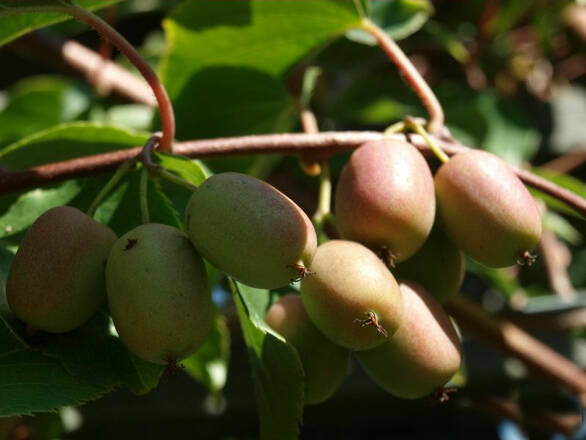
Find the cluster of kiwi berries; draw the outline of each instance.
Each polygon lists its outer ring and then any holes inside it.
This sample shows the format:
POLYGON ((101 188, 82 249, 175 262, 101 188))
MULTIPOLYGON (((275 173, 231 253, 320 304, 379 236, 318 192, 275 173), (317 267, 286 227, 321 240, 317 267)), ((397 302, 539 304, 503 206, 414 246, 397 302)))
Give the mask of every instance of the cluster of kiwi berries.
POLYGON ((266 322, 297 349, 305 374, 305 404, 321 403, 333 394, 344 379, 350 350, 373 380, 398 398, 419 398, 445 384, 460 367, 461 351, 458 335, 441 305, 459 290, 464 274, 464 252, 485 265, 496 267, 513 265, 520 259, 528 259, 541 234, 541 216, 535 202, 521 182, 502 160, 487 152, 472 150, 455 156, 439 168, 434 178, 422 154, 407 142, 390 140, 368 143, 355 150, 341 174, 336 191, 335 218, 341 238, 318 245, 315 229, 306 214, 292 201, 270 185, 241 173, 224 173, 213 176, 196 189, 186 209, 186 233, 162 224, 143 224, 118 239, 112 231, 72 207, 51 208, 33 224, 22 241, 7 280, 7 300, 14 313, 32 327, 50 332, 67 332, 82 324, 95 312, 107 294, 110 312, 119 336, 131 352, 148 361, 172 365, 194 352, 204 341, 214 313, 202 257, 233 278, 251 286, 266 289, 280 288, 299 278, 301 294, 285 294, 267 310, 266 322))

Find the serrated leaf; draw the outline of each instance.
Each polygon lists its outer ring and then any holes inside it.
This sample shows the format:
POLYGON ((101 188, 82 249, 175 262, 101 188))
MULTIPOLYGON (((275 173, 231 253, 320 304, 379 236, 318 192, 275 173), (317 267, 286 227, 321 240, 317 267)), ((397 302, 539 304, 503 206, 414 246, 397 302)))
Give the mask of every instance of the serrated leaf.
POLYGON ((303 371, 299 358, 295 349, 269 328, 262 318, 269 302, 269 291, 251 288, 235 281, 231 281, 234 299, 244 336, 247 345, 255 388, 260 421, 260 438, 264 440, 273 439, 285 440, 298 438, 300 424, 303 407, 303 371))
POLYGON ((35 412, 41 412, 54 411, 63 406, 68 405, 77 406, 85 402, 99 398, 104 394, 105 390, 73 377, 63 368, 57 359, 53 359, 33 350, 21 350, 0 356, 0 417, 15 415, 31 414, 35 412))
POLYGON ((289 130, 295 111, 282 80, 287 71, 301 59, 358 23, 359 19, 351 1, 322 0, 318 2, 300 2, 292 0, 269 2, 256 0, 244 2, 214 2, 195 0, 181 3, 163 23, 169 43, 169 50, 162 64, 163 79, 177 111, 177 137, 189 138, 289 130))
POLYGON ((47 163, 107 152, 131 147, 144 145, 149 136, 147 133, 140 133, 116 126, 87 122, 72 122, 59 125, 24 138, 0 150, 0 165, 6 167, 14 169, 22 169, 47 163))
POLYGON ((211 393, 218 393, 225 385, 227 377, 228 362, 230 350, 230 336, 225 317, 217 314, 213 325, 204 344, 199 348, 197 352, 181 362, 187 373, 205 385, 211 393))
POLYGON ((63 335, 51 335, 43 342, 38 347, 45 355, 59 359, 66 370, 75 377, 98 387, 106 392, 120 385, 125 385, 136 394, 144 394, 156 386, 164 370, 164 366, 152 364, 138 359, 126 349, 118 337, 111 335, 109 330, 110 320, 104 312, 99 312, 88 322, 78 329, 63 335))
POLYGON ((12 86, 8 93, 8 101, 6 107, 0 111, 0 147, 18 139, 61 123, 73 120, 89 107, 89 98, 83 90, 72 83, 62 78, 43 76, 25 78, 12 86))
MULTIPOLYGON (((69 19, 68 15, 57 13, 33 12, 15 14, 9 10, 12 8, 30 8, 47 6, 49 2, 41 0, 34 1, 24 0, 4 0, 0 6, 0 46, 20 36, 37 29, 69 19)), ((78 0, 76 3, 83 8, 91 10, 96 10, 118 2, 121 0, 78 0)))

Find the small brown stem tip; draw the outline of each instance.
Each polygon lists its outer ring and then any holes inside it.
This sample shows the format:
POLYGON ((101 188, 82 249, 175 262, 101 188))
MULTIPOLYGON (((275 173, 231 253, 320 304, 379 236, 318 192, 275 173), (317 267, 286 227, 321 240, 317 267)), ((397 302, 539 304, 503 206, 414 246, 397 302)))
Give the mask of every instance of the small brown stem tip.
POLYGON ((530 253, 529 251, 525 250, 526 251, 522 251, 517 260, 517 263, 522 266, 525 265, 529 266, 533 265, 536 261, 537 259, 537 255, 535 254, 530 253))
POLYGON ((297 282, 300 281, 306 277, 315 273, 313 272, 312 272, 303 265, 301 264, 295 264, 291 265, 287 265, 286 268, 292 269, 296 272, 296 276, 290 279, 291 283, 297 282))
POLYGON ((367 311, 369 312, 365 312, 366 318, 362 319, 358 318, 354 319, 353 323, 357 323, 364 327, 371 326, 375 327, 378 333, 382 335, 386 338, 388 337, 388 333, 384 327, 378 322, 378 319, 375 313, 371 311, 367 311))

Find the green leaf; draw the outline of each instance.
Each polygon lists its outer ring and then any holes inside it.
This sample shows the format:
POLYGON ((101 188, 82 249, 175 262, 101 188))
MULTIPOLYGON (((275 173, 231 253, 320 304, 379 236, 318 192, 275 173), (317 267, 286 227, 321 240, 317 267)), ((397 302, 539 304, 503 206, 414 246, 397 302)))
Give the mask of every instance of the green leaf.
MULTIPOLYGON (((586 185, 580 180, 567 174, 563 174, 542 168, 534 168, 530 171, 586 199, 586 185)), ((572 208, 567 205, 556 198, 530 187, 528 187, 531 194, 545 202, 548 208, 549 208, 562 213, 571 215, 584 220, 583 216, 572 208)))
POLYGON ((126 385, 136 394, 144 394, 156 386, 164 370, 164 366, 152 364, 138 359, 127 350, 118 337, 111 335, 110 330, 111 322, 105 312, 99 312, 91 320, 75 331, 60 335, 50 335, 45 342, 38 346, 45 355, 59 359, 66 370, 73 376, 102 389, 106 392, 122 384, 126 385))
POLYGON ((89 98, 86 92, 69 81, 56 77, 38 76, 24 79, 12 86, 8 94, 8 102, 6 106, 0 113, 0 145, 5 145, 23 137, 48 128, 63 122, 71 121, 80 116, 89 106, 89 98))
POLYGON ((19 324, 9 311, 9 308, 6 302, 5 286, 9 270, 14 254, 4 242, 0 241, 0 355, 6 353, 26 348, 27 344, 21 336, 22 325, 19 324))
POLYGON ((191 159, 186 157, 157 152, 154 156, 158 159, 158 163, 164 168, 175 173, 193 185, 198 186, 209 177, 213 174, 201 161, 191 159))
POLYGON ((47 357, 34 350, 24 350, 0 355, 0 417, 50 411, 54 411, 65 405, 76 405, 101 397, 105 390, 73 377, 63 368, 58 360, 47 357))
MULTIPOLYGON (((381 28, 394 40, 401 40, 411 35, 419 30, 427 21, 434 11, 432 3, 428 0, 370 0, 370 19, 381 28)), ((377 44, 375 39, 369 34, 363 31, 352 31, 348 33, 348 37, 355 41, 371 45, 377 44)))
POLYGON ((226 383, 228 364, 230 349, 230 336, 225 317, 217 315, 211 330, 207 338, 202 347, 195 353, 181 362, 187 373, 205 385, 211 393, 217 393, 222 390, 226 383))
POLYGON ((537 151, 540 140, 540 135, 520 106, 513 100, 502 98, 490 92, 476 93, 472 94, 454 86, 450 86, 438 91, 439 99, 444 105, 448 125, 467 134, 474 141, 472 145, 494 153, 513 165, 519 166, 523 161, 531 159, 537 151))
MULTIPOLYGON (((121 183, 100 206, 96 212, 95 219, 101 223, 107 224, 119 237, 142 223, 139 198, 140 190, 140 171, 135 171, 125 178, 121 183)), ((181 228, 182 224, 178 214, 160 188, 159 183, 149 179, 147 186, 148 204, 152 222, 166 224, 174 227, 181 228)))
POLYGON ((263 317, 269 302, 269 291, 248 287, 237 282, 231 281, 234 298, 245 340, 247 345, 255 388, 260 421, 260 438, 265 440, 272 439, 288 440, 298 438, 299 430, 303 407, 303 370, 297 353, 293 347, 287 343, 264 322, 263 317))
POLYGON ((578 245, 582 242, 582 234, 567 220, 562 216, 548 209, 543 216, 543 223, 546 228, 554 232, 559 237, 571 244, 578 245))
POLYGON ((294 113, 294 108, 283 83, 283 77, 294 65, 313 51, 357 24, 359 20, 351 1, 322 0, 318 2, 279 1, 215 2, 192 0, 182 4, 163 22, 169 44, 169 50, 162 63, 163 79, 177 111, 177 137, 182 138, 204 137, 289 130, 294 113))
POLYGON ((71 122, 62 124, 24 138, 0 150, 0 165, 10 168, 19 169, 26 168, 52 162, 59 161, 132 147, 144 145, 149 136, 148 134, 135 132, 124 128, 96 123, 82 122, 71 122))
MULTIPOLYGON (((67 204, 81 191, 82 185, 78 180, 68 180, 54 187, 47 189, 38 188, 20 195, 13 203, 11 203, 6 211, 0 214, 0 238, 18 233, 25 230, 42 214, 50 208, 67 204)), ((7 201, 11 201, 11 196, 2 196, 0 199, 0 208, 7 201)))
POLYGON ((110 124, 130 128, 136 130, 150 130, 155 113, 155 109, 149 106, 141 104, 127 104, 112 106, 106 109, 100 106, 93 107, 89 113, 89 120, 106 124, 110 124))
MULTIPOLYGON (((71 18, 67 15, 59 13, 31 12, 14 14, 9 10, 13 8, 21 8, 25 7, 30 8, 47 6, 49 2, 41 0, 34 1, 22 0, 4 0, 0 6, 0 46, 5 44, 18 37, 32 31, 71 18)), ((90 10, 96 10, 118 2, 119 0, 78 0, 76 3, 80 6, 90 10)))

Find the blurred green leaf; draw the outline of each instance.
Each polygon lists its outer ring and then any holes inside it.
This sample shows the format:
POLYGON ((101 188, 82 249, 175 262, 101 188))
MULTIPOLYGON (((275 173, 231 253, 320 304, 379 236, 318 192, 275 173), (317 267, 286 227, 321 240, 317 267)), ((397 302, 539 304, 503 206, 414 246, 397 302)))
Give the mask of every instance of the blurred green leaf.
MULTIPOLYGON (((567 174, 562 174, 548 170, 544 168, 534 168, 530 171, 586 199, 586 185, 582 181, 567 174)), ((571 215, 581 219, 585 219, 582 215, 567 205, 556 198, 529 187, 531 194, 545 202, 547 207, 562 213, 571 215)))
POLYGON ((228 363, 230 352, 230 336, 225 317, 219 314, 215 317, 213 325, 204 344, 199 348, 197 352, 181 362, 187 373, 205 385, 211 393, 217 393, 221 391, 226 383, 228 368, 228 363))
POLYGON ((181 138, 206 137, 280 131, 290 129, 295 111, 282 80, 287 71, 303 58, 359 22, 352 2, 325 0, 317 2, 301 2, 289 0, 270 2, 254 0, 245 2, 213 2, 194 0, 180 4, 165 21, 164 26, 169 43, 169 50, 162 64, 163 77, 177 113, 177 136, 181 138))
MULTIPOLYGON (((0 46, 5 44, 18 37, 32 31, 71 18, 67 15, 56 13, 45 13, 41 12, 19 13, 17 14, 9 12, 11 8, 21 8, 25 7, 30 8, 47 6, 48 2, 41 0, 4 0, 0 6, 0 46)), ((90 10, 96 10, 118 2, 119 0, 79 0, 75 3, 84 8, 90 10)))
POLYGON ((571 244, 577 245, 582 242, 582 234, 569 222, 562 216, 548 209, 543 216, 543 222, 545 227, 555 233, 559 237, 571 244))
MULTIPOLYGON (((370 0, 370 19, 387 33, 392 39, 397 41, 406 38, 419 30, 427 21, 434 11, 433 4, 428 0, 370 0)), ((350 39, 367 44, 375 45, 376 41, 371 35, 359 30, 352 30, 347 34, 350 39)))
POLYGON ((109 124, 129 128, 135 130, 150 130, 155 112, 154 108, 141 104, 127 104, 123 105, 117 105, 106 108, 100 106, 96 106, 92 108, 89 114, 89 120, 93 122, 98 122, 104 124, 109 124))
POLYGON ((52 162, 101 153, 137 146, 143 146, 150 135, 115 126, 86 122, 72 122, 59 125, 24 138, 0 150, 0 166, 16 169, 21 169, 52 162))
POLYGON ((494 153, 513 165, 520 165, 523 161, 531 159, 537 151, 540 140, 539 134, 525 113, 514 100, 499 97, 491 92, 473 93, 452 86, 444 87, 439 95, 440 100, 444 105, 448 125, 456 127, 466 133, 475 140, 474 146, 494 153))
MULTIPOLYGON (((68 204, 80 191, 82 186, 77 180, 69 180, 49 189, 38 188, 20 195, 17 200, 10 204, 8 209, 4 212, 0 214, 0 237, 9 236, 24 231, 42 214, 49 209, 54 207, 68 204)), ((6 197, 0 197, 0 207, 3 205, 2 200, 6 197)))
POLYGON ((89 96, 79 87, 75 86, 72 82, 58 77, 36 76, 23 79, 10 88, 7 99, 7 105, 0 112, 0 147, 18 139, 61 123, 71 121, 80 116, 89 107, 89 96))
POLYGON ((263 319, 269 300, 269 291, 248 287, 237 282, 231 281, 234 298, 245 340, 247 345, 255 388, 260 420, 260 438, 264 440, 273 439, 281 439, 286 440, 298 438, 303 406, 303 371, 296 350, 267 326, 263 319))

